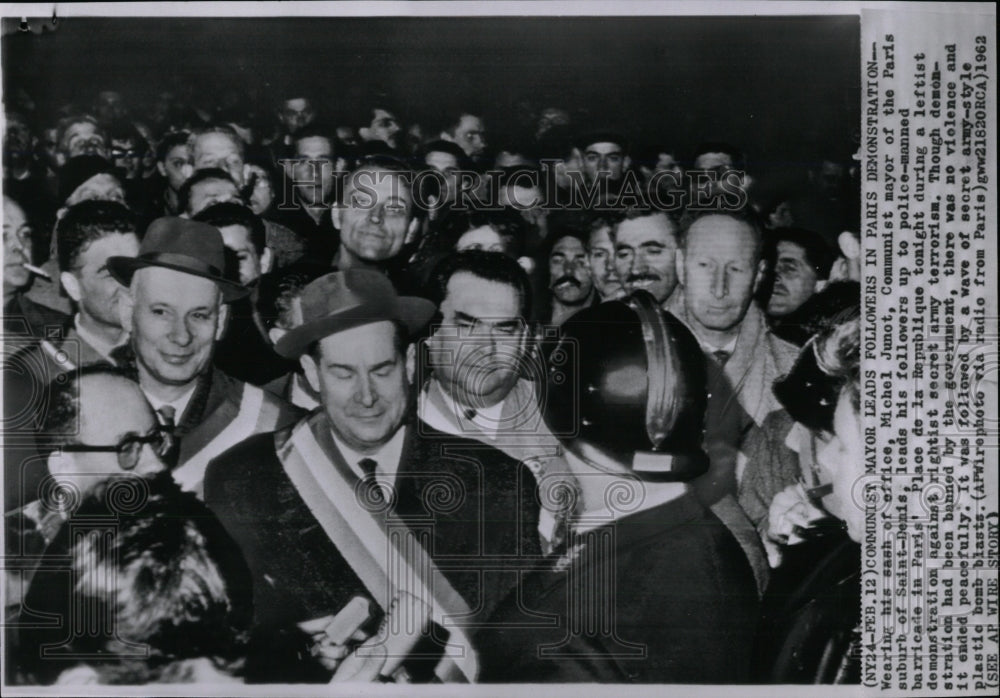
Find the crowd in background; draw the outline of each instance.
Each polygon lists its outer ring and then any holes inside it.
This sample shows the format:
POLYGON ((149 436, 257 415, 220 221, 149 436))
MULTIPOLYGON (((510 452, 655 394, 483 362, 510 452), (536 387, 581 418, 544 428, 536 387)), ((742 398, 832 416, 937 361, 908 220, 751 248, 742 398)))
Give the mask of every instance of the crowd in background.
POLYGON ((285 94, 268 110, 231 100, 195 102, 166 91, 144 106, 106 89, 89 104, 62 104, 46 115, 6 105, 4 135, 4 484, 8 558, 8 681, 135 683, 186 681, 318 682, 331 680, 628 681, 696 683, 857 682, 859 507, 853 486, 863 472, 858 406, 858 168, 850 154, 817 152, 798 187, 761 197, 752 159, 718 133, 699 144, 641 143, 542 104, 518 136, 494 143, 487 114, 457 111, 434 123, 415 123, 381 94, 336 113, 322 113, 306 94, 285 94), (386 622, 410 596, 380 597, 356 548, 372 534, 355 522, 369 515, 382 533, 395 516, 419 536, 434 584, 419 640, 432 648, 396 663, 384 644, 386 622), (31 619, 85 601, 111 610, 118 631, 54 636, 31 619), (587 593, 618 625, 580 631, 565 615, 587 593), (615 567, 618 587, 594 589, 590 565, 615 567), (448 660, 447 640, 468 642, 477 663, 448 660), (553 629, 524 622, 529 611, 565 616, 553 629), (460 609, 468 623, 445 630, 438 610, 460 609), (637 503, 625 507, 607 494, 624 483, 637 503), (457 502, 444 505, 432 474, 446 479, 457 502), (342 615, 359 604, 366 609, 352 625, 342 615), (44 562, 70 559, 71 576, 44 562), (534 652, 563 642, 572 652, 534 652), (54 640, 65 656, 39 652, 54 640))

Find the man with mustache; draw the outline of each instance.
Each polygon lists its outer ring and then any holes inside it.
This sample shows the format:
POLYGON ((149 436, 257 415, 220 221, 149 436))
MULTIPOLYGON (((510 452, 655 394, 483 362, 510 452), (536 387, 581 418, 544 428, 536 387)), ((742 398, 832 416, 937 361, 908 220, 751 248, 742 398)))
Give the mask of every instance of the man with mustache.
POLYGON ((567 512, 553 501, 556 487, 574 486, 562 455, 562 448, 542 419, 538 389, 546 377, 532 358, 534 341, 527 323, 531 308, 531 289, 528 275, 514 259, 500 252, 469 250, 448 255, 432 272, 429 284, 431 297, 440 307, 441 323, 427 342, 427 368, 430 372, 419 396, 418 415, 422 422, 445 433, 475 439, 527 464, 538 484, 541 502, 540 527, 543 549, 551 550, 563 534, 567 512))
POLYGON ((826 284, 834 259, 832 252, 820 234, 802 228, 778 228, 771 232, 774 246, 774 284, 766 308, 768 320, 772 332, 789 342, 801 346, 809 339, 809 333, 804 331, 802 325, 816 313, 808 302, 826 284))
POLYGON ((551 231, 547 253, 544 257, 548 263, 551 310, 545 319, 549 324, 558 326, 579 310, 592 304, 595 300, 594 285, 588 261, 586 235, 573 228, 564 227, 551 231))
POLYGON ((676 224, 665 212, 649 209, 629 209, 623 218, 614 227, 615 252, 614 263, 618 275, 628 292, 644 290, 652 294, 661 306, 667 302, 677 285, 676 257, 677 253, 676 224))

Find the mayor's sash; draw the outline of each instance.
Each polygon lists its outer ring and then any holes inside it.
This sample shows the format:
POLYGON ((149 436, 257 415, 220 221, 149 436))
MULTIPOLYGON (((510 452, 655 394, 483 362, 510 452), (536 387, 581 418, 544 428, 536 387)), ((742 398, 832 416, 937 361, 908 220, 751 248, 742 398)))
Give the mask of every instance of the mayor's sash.
MULTIPOLYGON (((469 606, 437 568, 414 532, 385 506, 367 502, 358 487, 359 478, 350 468, 328 435, 329 427, 323 412, 318 411, 295 427, 287 441, 278 447, 278 455, 286 473, 305 503, 324 531, 382 609, 388 612, 402 594, 408 594, 429 607, 431 620, 450 632, 443 658, 434 672, 443 680, 456 680, 455 667, 470 684, 477 677, 478 663, 471 641, 458 623, 472 615, 469 606), (332 442, 325 448, 324 441, 332 442)), ((403 632, 427 633, 428 627, 411 628, 403 632)))

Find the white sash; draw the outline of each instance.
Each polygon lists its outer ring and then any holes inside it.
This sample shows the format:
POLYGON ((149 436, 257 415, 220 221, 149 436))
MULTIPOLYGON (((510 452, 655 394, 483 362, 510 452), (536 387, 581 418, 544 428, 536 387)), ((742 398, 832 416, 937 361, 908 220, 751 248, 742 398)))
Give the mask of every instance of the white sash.
MULTIPOLYGON (((401 593, 407 593, 430 608, 432 620, 452 634, 445 648, 445 660, 451 660, 468 682, 474 682, 478 672, 478 661, 471 642, 463 629, 455 623, 472 615, 468 605, 437 568, 413 531, 405 523, 389 513, 375 515, 359 501, 356 491, 357 477, 338 453, 327 453, 317 440, 312 428, 328 428, 322 415, 318 414, 297 425, 287 442, 279 448, 278 455, 290 480, 324 531, 382 608, 388 611, 401 593)), ((442 661, 435 672, 444 680, 451 678, 449 662, 442 661)))
POLYGON ((264 398, 264 391, 251 385, 244 385, 238 414, 232 421, 198 452, 172 472, 173 477, 183 490, 193 492, 203 499, 202 485, 207 465, 211 460, 257 431, 257 424, 264 398))

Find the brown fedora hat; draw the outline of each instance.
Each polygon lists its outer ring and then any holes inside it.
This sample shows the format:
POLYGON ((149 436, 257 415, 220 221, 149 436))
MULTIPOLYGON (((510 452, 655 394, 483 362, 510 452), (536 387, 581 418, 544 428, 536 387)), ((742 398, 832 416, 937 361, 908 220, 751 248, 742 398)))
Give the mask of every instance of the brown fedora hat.
POLYGON ((278 354, 289 359, 299 358, 313 343, 334 333, 375 322, 388 320, 403 322, 411 336, 426 325, 436 312, 436 305, 423 298, 398 296, 390 281, 380 272, 369 270, 355 269, 330 273, 313 281, 304 288, 296 304, 296 313, 299 324, 280 338, 275 347, 278 354))
POLYGON ((222 236, 218 229, 208 224, 177 217, 164 217, 155 220, 150 224, 140 246, 138 257, 110 257, 107 262, 110 273, 121 283, 128 287, 136 270, 147 267, 162 267, 212 280, 218 285, 227 303, 248 295, 250 291, 235 281, 225 276, 225 248, 222 236))

